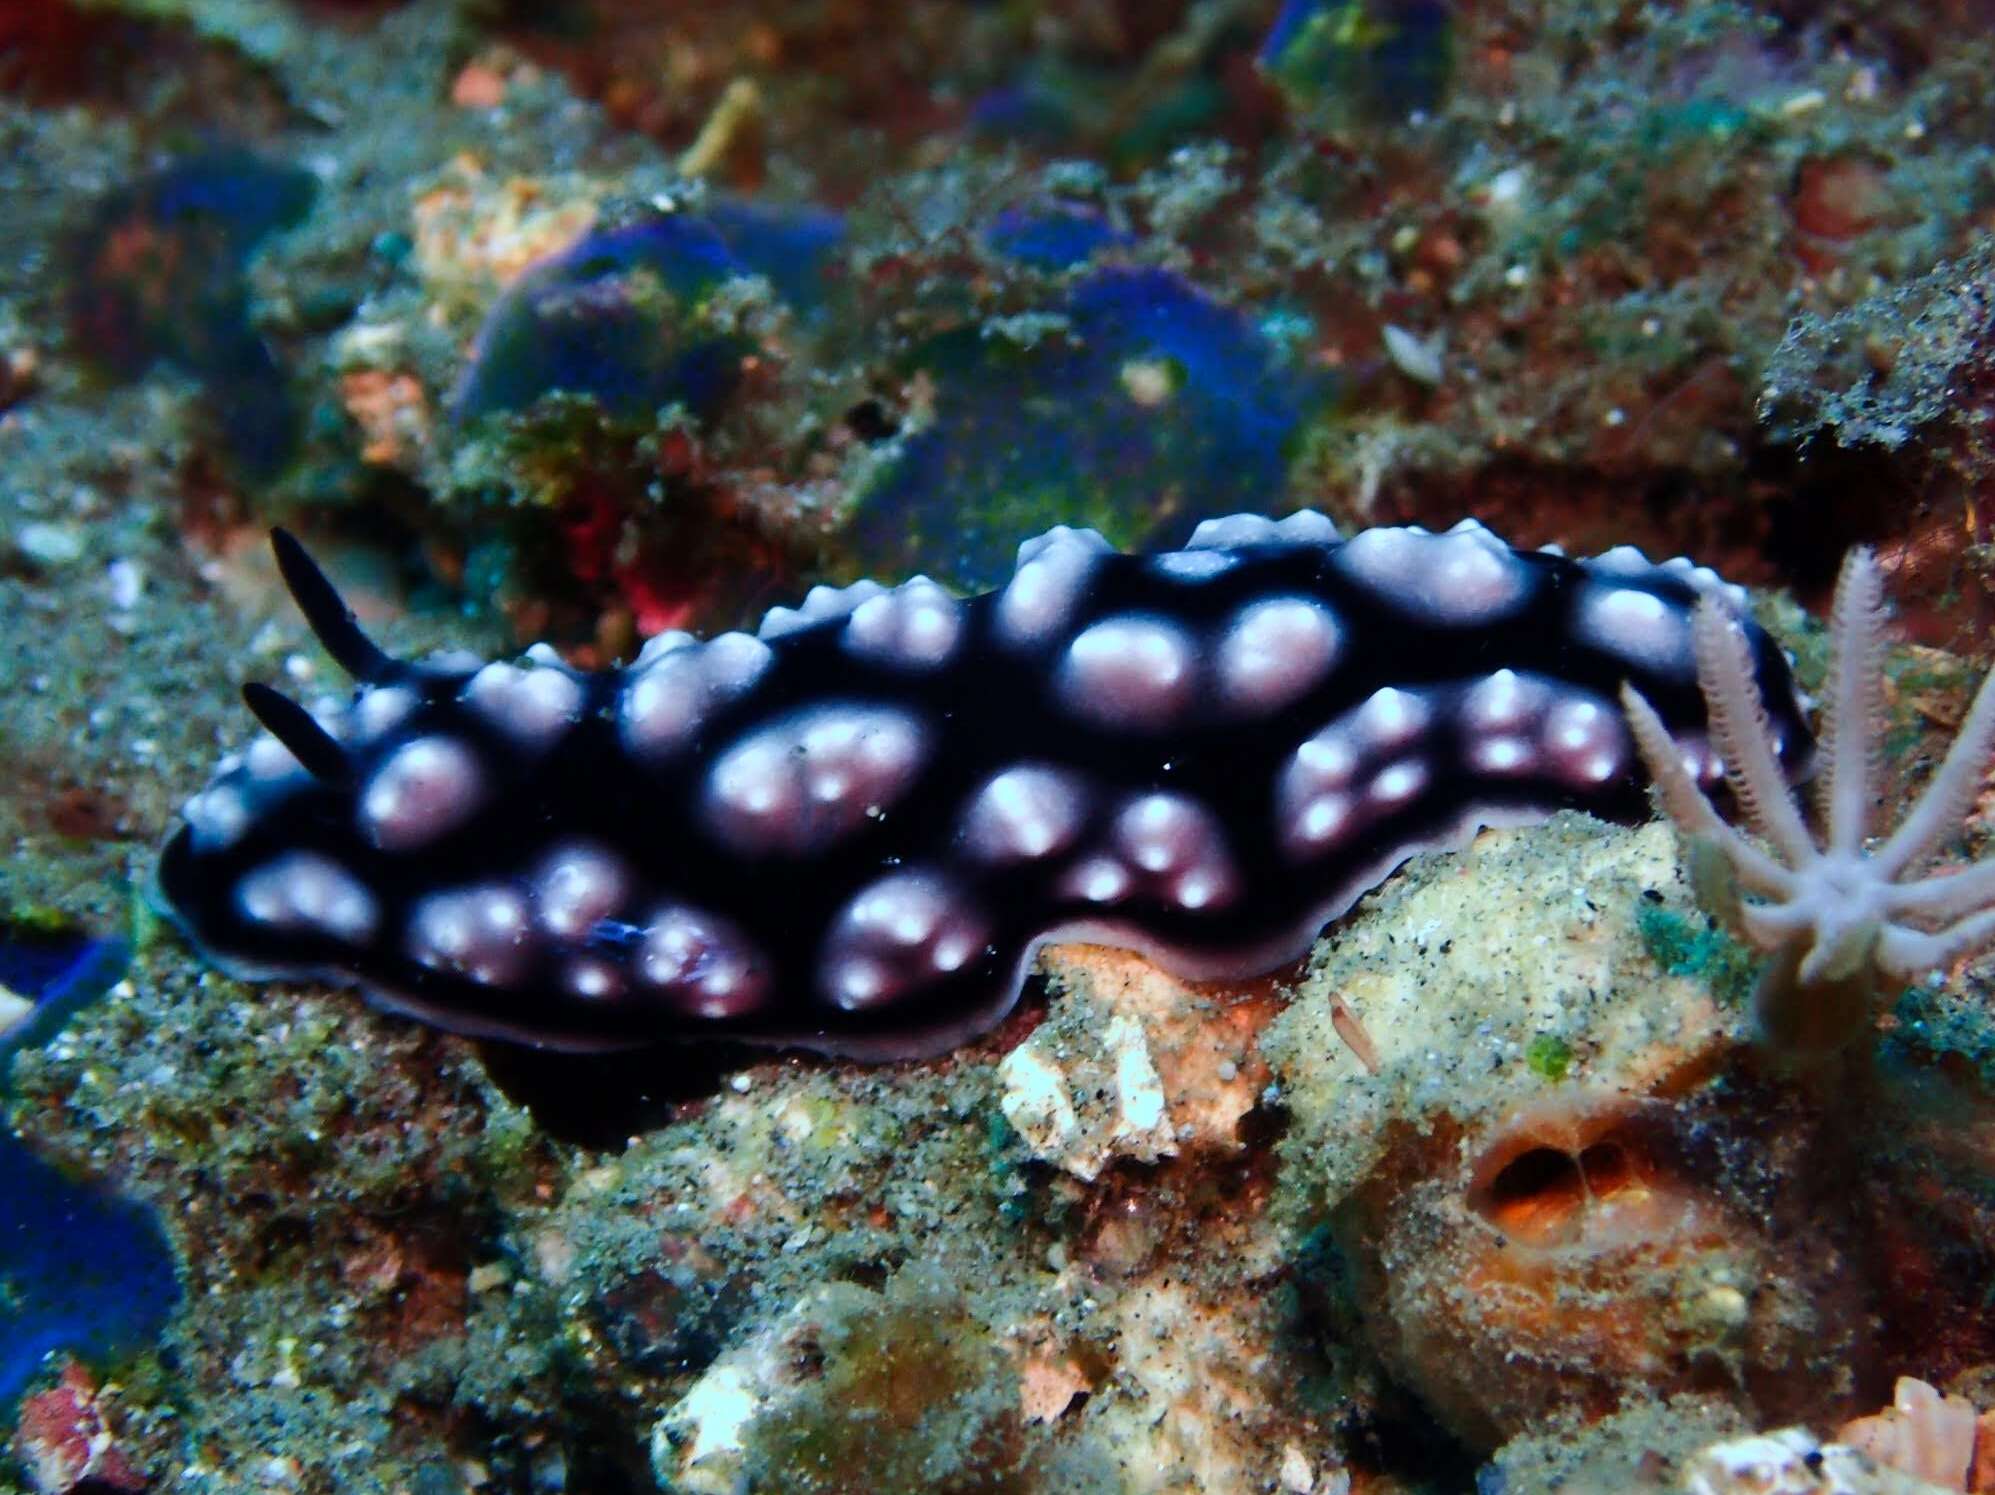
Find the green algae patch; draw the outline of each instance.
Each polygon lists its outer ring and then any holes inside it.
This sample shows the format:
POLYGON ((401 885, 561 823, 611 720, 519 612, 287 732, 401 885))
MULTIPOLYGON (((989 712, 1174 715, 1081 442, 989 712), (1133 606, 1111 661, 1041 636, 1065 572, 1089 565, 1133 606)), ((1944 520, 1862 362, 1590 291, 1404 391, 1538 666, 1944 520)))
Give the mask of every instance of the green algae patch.
POLYGON ((639 416, 619 416, 605 408, 596 395, 557 390, 541 394, 522 409, 490 412, 468 423, 468 433, 453 455, 450 495, 521 508, 555 509, 573 499, 577 489, 601 478, 603 470, 640 471, 663 423, 655 410, 639 416))
POLYGON ((1892 1010, 1893 1021, 1885 1043, 1885 1055, 1912 1054, 1943 1059, 1970 1070, 1983 1090, 1995 1093, 1995 1015, 1987 1002, 1972 994, 1921 984, 1907 988, 1892 1010))
POLYGON ((70 935, 76 931, 76 921, 59 909, 30 901, 19 901, 8 906, 0 916, 0 923, 10 935, 51 938, 70 935))
POLYGON ((1525 1050, 1525 1062, 1532 1071, 1548 1081, 1556 1082, 1565 1078, 1572 1065, 1573 1053, 1571 1046, 1563 1039, 1555 1035, 1541 1034, 1531 1040, 1525 1050))
POLYGON ((1703 981, 1726 1008, 1743 1009, 1756 977, 1757 962, 1752 952, 1707 919, 1703 920, 1668 906, 1645 903, 1636 912, 1635 922, 1649 956, 1669 975, 1690 977, 1703 981))

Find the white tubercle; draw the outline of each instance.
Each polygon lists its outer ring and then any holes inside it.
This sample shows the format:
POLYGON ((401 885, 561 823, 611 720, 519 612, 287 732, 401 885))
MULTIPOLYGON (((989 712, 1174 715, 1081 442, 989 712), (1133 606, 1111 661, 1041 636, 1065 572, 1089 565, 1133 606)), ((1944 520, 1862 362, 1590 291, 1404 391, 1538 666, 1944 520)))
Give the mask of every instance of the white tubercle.
POLYGON ((1343 635, 1335 616, 1321 603, 1301 595, 1263 599, 1243 607, 1228 624, 1217 648, 1216 661, 1220 693, 1235 710, 1259 712, 1278 710, 1305 695, 1323 681, 1338 659, 1343 635))
POLYGON ((653 639, 626 677, 618 707, 619 734, 632 754, 653 759, 665 758, 691 745, 714 712, 741 696, 759 682, 773 660, 773 653, 766 641, 732 631, 701 644, 677 644, 652 650, 664 634, 653 639))
POLYGON ((584 695, 580 681, 562 665, 538 665, 525 669, 497 662, 484 666, 462 689, 461 700, 522 747, 537 752, 548 747, 579 719, 584 695))
POLYGON ((1086 794, 1075 774, 1049 765, 1029 764, 1013 767, 991 778, 973 798, 965 814, 962 829, 965 847, 980 860, 998 865, 1038 859, 1060 853, 1070 846, 1081 829, 1087 810, 1086 794))
POLYGON ((757 630, 757 638, 772 640, 826 621, 847 616, 869 600, 880 597, 886 590, 880 583, 867 579, 842 588, 821 585, 810 588, 799 608, 774 607, 767 612, 757 630))
POLYGON ((465 823, 484 797, 483 770, 467 745, 446 736, 419 737, 398 747, 376 769, 359 798, 359 829, 372 844, 386 851, 404 851, 425 845, 465 823))
POLYGON ((912 668, 932 668, 947 662, 954 654, 963 633, 963 603, 928 577, 916 576, 891 591, 871 597, 853 611, 843 635, 844 647, 860 658, 912 668))
POLYGON ((824 995, 835 1005, 850 1012, 887 1004, 932 980, 959 972, 984 952, 986 924, 944 877, 932 872, 910 871, 887 875, 860 892, 837 918, 826 942, 820 979, 824 995))
POLYGON ((706 823, 729 844, 740 851, 801 853, 823 848, 879 816, 911 788, 929 751, 928 735, 918 720, 899 708, 853 703, 831 703, 801 711, 750 732, 719 758, 708 775, 700 807, 706 823))
POLYGON ((1064 631, 1094 568, 1102 556, 1115 553, 1106 540, 1094 530, 1058 526, 1020 545, 1016 570, 996 603, 997 630, 1007 642, 1023 647, 1046 642, 1064 631))
POLYGON ((1335 562, 1339 570, 1407 613, 1452 626, 1480 625, 1507 614, 1523 602, 1529 590, 1529 575, 1523 563, 1486 529, 1473 521, 1464 521, 1443 535, 1432 535, 1416 528, 1377 528, 1360 533, 1338 551, 1335 562))
POLYGON ((500 882, 432 894, 419 902, 411 913, 408 953, 422 965, 459 974, 485 986, 515 985, 533 957, 527 900, 517 889, 500 882))
POLYGON ((614 914, 628 894, 628 878, 621 860, 601 846, 586 842, 569 842, 557 848, 541 861, 532 880, 536 913, 542 927, 558 938, 572 942, 585 938, 599 923, 614 914))
POLYGON ((657 909, 644 932, 638 962, 640 979, 679 1009, 702 1018, 723 1019, 746 1015, 759 1005, 767 988, 767 970, 754 949, 731 923, 705 911, 674 904, 657 909))
POLYGON ((328 857, 309 852, 288 853, 246 875, 237 889, 237 909, 252 922, 274 928, 300 928, 321 931, 353 945, 369 941, 378 927, 379 911, 376 899, 354 875, 328 857))
POLYGON ((1696 672, 1688 616, 1649 591, 1602 582, 1588 583, 1576 611, 1577 626, 1583 638, 1602 650, 1657 672, 1689 678, 1696 672))
POLYGON ((1056 676, 1056 690, 1069 712, 1100 725, 1141 731, 1161 729, 1177 720, 1191 704, 1196 684, 1197 650, 1192 638, 1179 624, 1152 614, 1126 614, 1102 620, 1082 631, 1070 644, 1056 676))

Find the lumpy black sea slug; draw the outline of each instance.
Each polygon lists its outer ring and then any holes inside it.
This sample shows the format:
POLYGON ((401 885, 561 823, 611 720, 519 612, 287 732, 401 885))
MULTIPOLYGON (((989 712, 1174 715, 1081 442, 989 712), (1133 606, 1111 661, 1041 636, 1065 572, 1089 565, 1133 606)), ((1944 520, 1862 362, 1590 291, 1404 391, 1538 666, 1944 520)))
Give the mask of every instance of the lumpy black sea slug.
POLYGON ((1132 947, 1189 978, 1243 977, 1282 965, 1408 855, 1569 806, 1624 821, 1645 815, 1645 779, 1615 698, 1625 680, 1655 707, 1697 781, 1718 781, 1690 644, 1690 615, 1705 595, 1738 610, 1784 768, 1799 775, 1814 750, 1782 650, 1742 614, 1743 593, 1683 559, 1657 565, 1625 546, 1590 560, 1512 549, 1470 520, 1445 533, 1379 527, 1344 540, 1320 514, 1241 516, 1203 523, 1182 551, 1122 555, 1092 532, 1061 527, 1022 544, 1015 573, 999 591, 961 599, 927 579, 811 591, 800 609, 775 608, 754 635, 657 636, 630 667, 579 673, 540 647, 514 665, 447 656, 403 663, 374 646, 294 539, 274 537, 285 578, 326 649, 359 682, 351 697, 303 707, 259 685, 244 694, 269 733, 223 761, 164 850, 159 885, 169 908, 205 951, 238 975, 307 975, 359 983, 381 1003, 461 1033, 582 1050, 716 1035, 879 1059, 936 1053, 993 1024, 1013 1005, 1038 943, 1077 937, 1132 947))

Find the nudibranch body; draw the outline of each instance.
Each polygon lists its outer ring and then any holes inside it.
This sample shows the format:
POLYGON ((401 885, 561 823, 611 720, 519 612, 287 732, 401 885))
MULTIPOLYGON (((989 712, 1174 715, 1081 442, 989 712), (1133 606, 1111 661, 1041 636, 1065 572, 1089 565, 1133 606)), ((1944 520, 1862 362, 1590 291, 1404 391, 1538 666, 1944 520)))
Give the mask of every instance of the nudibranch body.
MULTIPOLYGON (((878 1059, 936 1053, 993 1024, 1011 1007, 1040 942, 1077 937, 1132 947, 1193 979, 1258 975, 1300 955, 1322 927, 1414 851, 1454 844, 1479 825, 1532 821, 1565 806, 1625 820, 1646 814, 1643 771, 1615 699, 1624 680, 1653 704, 1699 782, 1719 779, 1696 679, 1689 620, 1701 596, 1744 597, 1687 560, 1655 564, 1626 547, 1589 560, 1510 549, 1473 521, 1442 534, 1383 527, 1343 540, 1320 514, 1208 521, 1179 552, 1121 555, 1092 532, 1060 528, 1022 544, 1015 573, 999 591, 961 599, 929 580, 814 589, 798 609, 775 608, 755 634, 660 635, 631 666, 584 674, 540 648, 516 665, 448 657, 400 663, 372 645, 296 542, 278 534, 279 560, 307 618, 359 688, 308 711, 259 686, 245 695, 271 733, 223 762, 164 851, 159 876, 166 902, 206 951, 245 975, 307 974, 357 982, 385 1004, 459 1032, 584 1050, 717 1035, 878 1059)), ((1804 771, 1813 748, 1782 651, 1747 620, 1758 686, 1788 772, 1804 771)))

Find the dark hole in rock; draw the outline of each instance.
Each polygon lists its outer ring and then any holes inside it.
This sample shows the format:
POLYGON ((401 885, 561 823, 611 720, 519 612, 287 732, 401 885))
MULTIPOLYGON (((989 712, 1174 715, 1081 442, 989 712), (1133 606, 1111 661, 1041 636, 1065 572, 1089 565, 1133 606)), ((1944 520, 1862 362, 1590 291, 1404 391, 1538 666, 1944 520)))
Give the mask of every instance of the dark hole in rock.
POLYGON ((1618 1141, 1604 1140, 1587 1147, 1579 1157, 1579 1169, 1591 1194, 1596 1198, 1605 1198, 1628 1187, 1637 1181, 1636 1171, 1626 1149, 1618 1141))
POLYGON ((1522 1153, 1503 1168, 1491 1183, 1488 1196, 1491 1214, 1503 1214, 1515 1207, 1530 1204, 1565 1204, 1577 1200, 1583 1189, 1581 1169, 1570 1154, 1548 1147, 1538 1147, 1522 1153))

